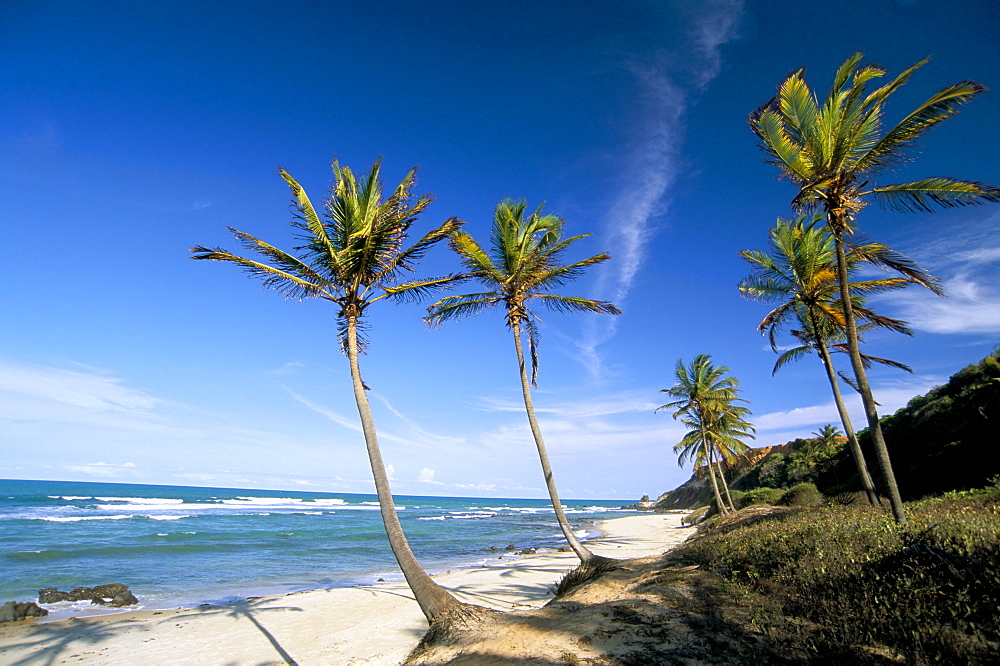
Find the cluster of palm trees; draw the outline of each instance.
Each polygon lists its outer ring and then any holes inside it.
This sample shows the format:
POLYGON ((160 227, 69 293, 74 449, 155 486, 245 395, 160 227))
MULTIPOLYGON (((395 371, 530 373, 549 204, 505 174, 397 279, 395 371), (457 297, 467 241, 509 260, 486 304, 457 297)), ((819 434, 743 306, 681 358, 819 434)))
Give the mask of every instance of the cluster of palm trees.
POLYGON ((759 329, 773 337, 775 331, 791 321, 801 326, 792 333, 803 345, 779 359, 778 366, 802 353, 815 350, 825 366, 867 492, 874 502, 874 489, 843 406, 829 350, 846 351, 854 374, 850 384, 860 393, 884 484, 896 522, 906 525, 906 517, 865 368, 873 361, 887 362, 861 353, 861 336, 867 328, 883 327, 906 332, 905 323, 879 316, 864 307, 864 295, 917 283, 940 293, 936 281, 905 258, 878 244, 852 242, 858 213, 872 200, 903 213, 1000 201, 1000 188, 982 183, 937 176, 896 184, 878 184, 882 172, 904 161, 914 142, 934 127, 959 112, 961 106, 982 92, 984 86, 967 80, 940 90, 894 125, 885 125, 885 104, 927 60, 920 61, 884 85, 869 90, 869 84, 888 73, 881 67, 861 64, 862 53, 854 53, 838 68, 830 91, 822 99, 805 81, 804 69, 792 73, 779 86, 777 95, 750 114, 749 124, 767 158, 798 190, 791 203, 795 211, 821 214, 813 221, 779 222, 771 234, 772 254, 744 252, 755 273, 741 284, 742 293, 754 299, 785 301, 762 321, 759 329), (865 281, 853 280, 851 275, 863 261, 901 272, 904 277, 865 281))
POLYGON ((731 463, 749 448, 742 439, 753 436, 754 428, 745 418, 751 413, 749 409, 735 403, 747 401, 739 397, 739 379, 728 375, 728 367, 715 365, 709 356, 703 354, 695 357, 690 365, 678 360, 675 370, 676 382, 672 387, 660 390, 676 400, 659 407, 656 411, 675 408, 674 419, 680 418, 689 431, 674 448, 682 465, 685 460, 693 460, 696 468, 706 469, 712 487, 717 512, 725 515, 736 510, 725 477, 723 465, 731 463), (724 501, 720 486, 725 494, 724 501))
POLYGON ((559 525, 569 544, 585 565, 605 560, 594 555, 576 537, 563 511, 531 398, 531 386, 537 380, 537 317, 530 307, 534 302, 557 311, 621 314, 618 308, 609 302, 549 293, 580 276, 586 268, 608 260, 606 253, 568 264, 560 264, 561 256, 584 235, 562 238, 563 219, 537 210, 529 214, 524 201, 503 200, 496 206, 489 252, 461 229, 462 222, 453 217, 424 234, 414 245, 406 246, 408 231, 432 199, 414 196, 415 170, 411 170, 389 196, 384 196, 380 161, 376 161, 367 176, 359 179, 348 167, 333 162, 334 183, 323 214, 318 212, 299 183, 283 169, 278 170, 292 191, 295 212, 296 253, 285 252, 245 232, 229 228, 239 242, 259 258, 247 258, 219 248, 194 247, 192 259, 231 262, 287 298, 328 300, 338 308, 338 337, 349 362, 353 387, 384 525, 392 552, 429 623, 464 605, 429 576, 418 563, 406 539, 396 511, 359 365, 366 344, 360 333, 368 307, 381 300, 400 301, 419 299, 434 291, 468 279, 480 282, 486 291, 445 297, 428 308, 427 323, 435 324, 500 306, 513 333, 525 406, 547 486, 559 525), (419 259, 434 245, 446 239, 460 258, 465 272, 430 278, 409 279, 419 259), (532 367, 530 385, 523 346, 526 335, 532 367))
MULTIPOLYGON (((551 293, 610 257, 604 253, 564 265, 560 258, 583 235, 562 238, 563 219, 538 209, 530 214, 524 201, 503 200, 496 206, 489 249, 476 242, 452 217, 407 246, 409 230, 432 199, 414 194, 415 170, 411 170, 387 197, 383 191, 380 160, 363 178, 334 161, 334 183, 320 213, 297 181, 281 168, 279 172, 292 190, 297 245, 290 254, 246 232, 230 228, 237 241, 254 255, 243 257, 220 248, 194 247, 193 259, 231 262, 287 298, 327 300, 337 307, 338 338, 349 362, 354 391, 385 528, 394 556, 429 622, 462 605, 423 571, 410 549, 397 516, 359 366, 367 308, 376 302, 416 300, 463 280, 479 281, 482 292, 442 297, 428 309, 426 321, 433 325, 500 307, 513 336, 525 408, 554 510, 566 539, 584 564, 598 560, 575 536, 563 512, 531 398, 538 367, 537 317, 531 308, 536 304, 558 311, 621 314, 613 303, 551 293), (413 278, 418 260, 444 239, 461 259, 462 272, 431 278, 413 278), (523 346, 527 340, 530 376, 523 346)), ((924 62, 913 66, 888 84, 869 92, 865 86, 886 72, 873 65, 860 66, 861 54, 852 55, 838 70, 831 91, 822 102, 808 86, 800 69, 782 82, 777 96, 751 114, 750 124, 769 160, 799 189, 791 205, 801 212, 821 211, 818 217, 779 222, 771 234, 771 253, 744 252, 755 273, 740 286, 745 296, 781 302, 760 325, 775 346, 775 334, 790 323, 801 346, 782 355, 776 366, 815 350, 825 367, 867 490, 874 502, 876 494, 841 399, 830 352, 847 352, 855 375, 851 383, 861 394, 894 514, 899 522, 906 522, 865 371, 866 363, 890 361, 861 354, 860 335, 869 328, 880 327, 906 332, 905 323, 877 315, 865 306, 864 296, 914 283, 938 290, 935 280, 906 258, 877 243, 853 241, 856 214, 873 198, 905 211, 1000 201, 1000 189, 983 184, 937 177, 896 185, 873 185, 880 171, 896 163, 917 137, 957 112, 959 106, 984 90, 978 83, 963 82, 942 90, 886 132, 883 127, 884 103, 924 62), (851 280, 862 261, 889 268, 903 276, 877 280, 851 280)), ((675 447, 681 458, 708 468, 719 512, 734 510, 721 467, 748 447, 742 440, 754 435, 735 377, 702 354, 688 365, 678 361, 675 386, 663 390, 675 399, 660 409, 672 408, 690 431, 675 447)))

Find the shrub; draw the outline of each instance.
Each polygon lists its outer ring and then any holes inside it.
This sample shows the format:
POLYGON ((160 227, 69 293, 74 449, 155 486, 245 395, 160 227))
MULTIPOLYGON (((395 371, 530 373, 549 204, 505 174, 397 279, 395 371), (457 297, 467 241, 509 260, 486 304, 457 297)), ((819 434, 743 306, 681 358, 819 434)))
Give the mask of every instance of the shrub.
POLYGON ((784 493, 781 489, 766 487, 758 487, 743 493, 737 505, 738 508, 743 508, 754 505, 776 505, 784 493))
POLYGON ((908 663, 1000 663, 1000 488, 979 491, 962 491, 907 506, 910 528, 900 528, 884 509, 857 504, 852 506, 835 505, 786 511, 726 533, 713 532, 674 551, 677 556, 725 578, 742 600, 755 599, 759 614, 754 623, 775 643, 806 649, 818 663, 884 663, 901 657, 908 663))
POLYGON ((782 505, 799 507, 814 506, 823 502, 823 496, 813 483, 806 482, 797 484, 782 494, 778 503, 782 505))

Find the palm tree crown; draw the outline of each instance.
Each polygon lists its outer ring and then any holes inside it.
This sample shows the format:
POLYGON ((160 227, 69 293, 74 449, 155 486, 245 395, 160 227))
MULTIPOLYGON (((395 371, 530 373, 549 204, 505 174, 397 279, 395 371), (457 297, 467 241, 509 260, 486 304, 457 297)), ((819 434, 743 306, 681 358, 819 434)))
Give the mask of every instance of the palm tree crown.
POLYGON ((800 189, 792 207, 809 211, 818 207, 834 213, 829 223, 839 232, 848 229, 855 214, 863 208, 869 196, 884 205, 903 211, 929 211, 935 206, 951 207, 987 202, 1000 202, 1000 189, 983 183, 935 176, 900 184, 876 185, 875 181, 880 172, 902 162, 908 149, 926 132, 959 112, 961 106, 986 89, 980 83, 965 81, 947 87, 936 93, 894 126, 885 131, 884 109, 887 99, 911 78, 916 69, 927 63, 926 59, 909 68, 885 85, 869 91, 866 85, 888 72, 875 65, 858 66, 864 54, 855 53, 838 68, 831 90, 822 102, 805 81, 803 68, 794 72, 779 87, 778 95, 751 113, 750 124, 770 162, 800 189))
POLYGON ((563 253, 576 241, 589 236, 584 234, 562 239, 563 219, 553 214, 542 214, 541 208, 526 216, 527 202, 507 199, 497 205, 492 229, 490 251, 485 251, 470 234, 460 231, 452 234, 449 242, 453 250, 460 256, 464 269, 463 277, 474 279, 484 285, 488 291, 463 295, 447 296, 431 306, 426 321, 435 325, 463 316, 474 315, 494 307, 503 307, 508 327, 522 326, 527 329, 532 362, 532 385, 537 381, 537 317, 528 306, 533 300, 552 310, 566 312, 581 311, 619 315, 621 311, 610 302, 555 294, 548 291, 565 285, 582 275, 587 267, 606 261, 610 258, 605 252, 571 264, 560 263, 563 253))
MULTIPOLYGON (((797 320, 803 329, 791 332, 807 346, 820 334, 826 340, 841 339, 846 325, 840 295, 834 238, 829 229, 821 224, 823 217, 800 217, 793 220, 779 220, 769 233, 769 251, 744 250, 739 253, 751 266, 752 274, 739 283, 740 292, 751 300, 780 303, 759 323, 758 330, 768 335, 771 346, 777 351, 776 333, 797 320)), ((939 281, 909 258, 881 243, 859 240, 849 244, 848 271, 855 272, 863 262, 900 273, 901 276, 849 281, 852 308, 856 317, 865 322, 861 328, 881 327, 910 334, 905 322, 877 314, 866 306, 865 297, 918 284, 941 295, 939 281)), ((775 369, 807 350, 799 348, 781 355, 775 369)))
POLYGON ((426 234, 412 246, 404 248, 409 229, 432 199, 427 195, 415 197, 412 192, 415 181, 415 168, 408 173, 388 198, 382 200, 381 160, 377 160, 366 177, 359 182, 350 168, 335 161, 332 166, 335 181, 322 218, 299 183, 283 169, 278 170, 293 192, 296 215, 292 223, 296 237, 302 244, 296 247, 298 255, 285 252, 245 232, 228 227, 240 244, 259 255, 261 259, 243 258, 220 248, 192 247, 193 259, 234 262, 251 276, 262 280, 264 286, 293 299, 319 298, 338 304, 341 323, 339 336, 346 350, 346 320, 350 317, 361 319, 369 305, 379 300, 417 298, 454 280, 455 276, 407 280, 402 279, 414 271, 416 263, 430 248, 460 227, 461 222, 454 217, 426 234))

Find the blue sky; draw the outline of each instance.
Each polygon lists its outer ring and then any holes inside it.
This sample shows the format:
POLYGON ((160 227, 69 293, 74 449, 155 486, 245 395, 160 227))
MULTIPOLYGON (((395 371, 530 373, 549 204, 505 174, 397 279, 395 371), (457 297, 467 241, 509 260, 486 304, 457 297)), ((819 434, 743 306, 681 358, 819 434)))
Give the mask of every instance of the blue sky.
MULTIPOLYGON (((325 303, 284 301, 228 265, 189 261, 188 248, 201 244, 236 249, 226 224, 290 249, 289 193, 276 168, 288 169, 317 201, 325 195, 333 157, 361 172, 383 155, 385 178, 393 183, 419 164, 417 191, 436 197, 418 227, 425 229, 454 214, 485 243, 495 203, 511 195, 565 217, 569 233, 593 234, 578 244, 577 259, 606 250, 614 257, 564 293, 614 300, 625 312, 620 318, 543 313, 539 386, 534 398, 563 497, 632 499, 669 490, 688 478, 670 450, 683 431, 659 406, 677 360, 706 352, 740 378, 763 446, 807 435, 837 418, 818 361, 809 358, 771 377, 774 355, 754 328, 769 307, 741 299, 735 285, 748 273, 738 250, 764 247, 775 217, 789 217, 793 191, 763 159, 745 120, 790 71, 805 65, 810 84, 825 91, 836 66, 857 49, 894 74, 926 56, 933 56, 888 108, 895 119, 938 89, 965 78, 1000 88, 1000 6, 994 0, 819 2, 797 0, 673 2, 145 2, 9 0, 0 5, 0 232, 6 253, 0 268, 0 477, 369 492, 372 488, 344 358, 337 350, 334 309, 325 303)), ((361 360, 395 493, 542 498, 544 487, 520 400, 512 340, 498 312, 427 330, 421 305, 372 309, 370 353, 361 360)), ((913 257, 945 281, 947 300, 913 290, 874 301, 882 313, 908 319, 917 335, 871 334, 867 350, 910 364, 915 373, 873 370, 875 394, 887 414, 987 353, 1000 339, 1000 207, 979 207, 919 215, 890 214, 872 206, 858 218, 863 232, 913 257)), ((892 181, 939 174, 1000 184, 1000 91, 992 90, 929 135, 892 181)), ((443 246, 424 261, 427 276, 452 271, 458 264, 443 246)))

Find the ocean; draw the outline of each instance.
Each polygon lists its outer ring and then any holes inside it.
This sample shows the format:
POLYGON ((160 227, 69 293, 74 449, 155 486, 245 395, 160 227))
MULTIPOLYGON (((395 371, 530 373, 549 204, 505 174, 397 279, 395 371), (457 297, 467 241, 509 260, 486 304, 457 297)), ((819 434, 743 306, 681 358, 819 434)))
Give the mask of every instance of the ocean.
MULTIPOLYGON (((257 596, 402 580, 385 535, 375 495, 81 482, 0 480, 0 600, 37 601, 38 589, 54 587, 66 592, 75 587, 119 582, 129 586, 141 603, 125 610, 165 609, 231 602, 257 596)), ((430 573, 480 565, 502 558, 518 557, 508 548, 559 548, 565 544, 550 504, 545 500, 394 496, 401 523, 418 561, 430 573)), ((580 537, 594 536, 596 522, 633 513, 619 508, 622 502, 563 500, 569 518, 580 537)), ((85 602, 46 605, 52 620, 111 611, 85 602)))

